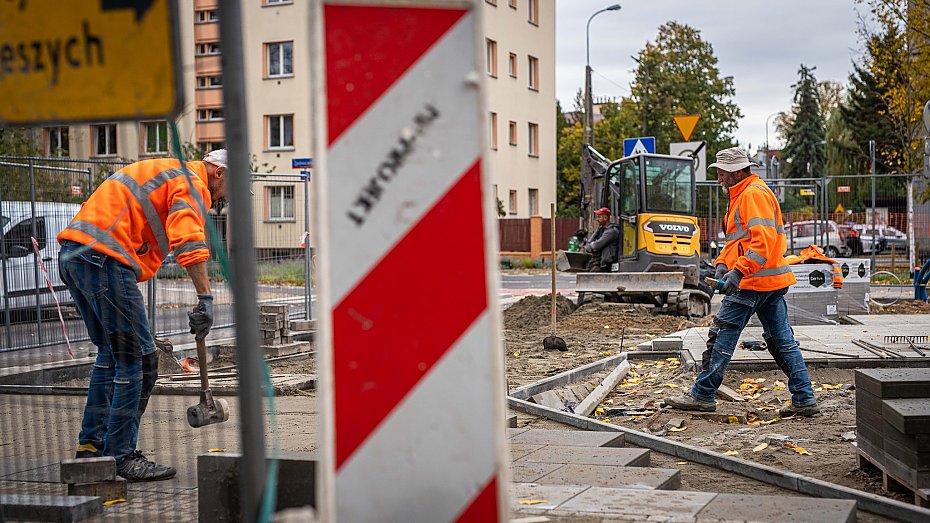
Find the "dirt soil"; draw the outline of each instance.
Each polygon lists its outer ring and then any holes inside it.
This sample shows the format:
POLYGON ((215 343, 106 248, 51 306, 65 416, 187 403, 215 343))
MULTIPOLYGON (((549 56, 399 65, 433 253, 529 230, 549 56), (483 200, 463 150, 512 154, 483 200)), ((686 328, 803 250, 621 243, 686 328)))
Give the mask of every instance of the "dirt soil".
POLYGON ((873 303, 871 305, 871 312, 874 314, 930 314, 930 302, 914 300, 904 300, 888 306, 879 306, 873 303))
MULTIPOLYGON (((736 452, 739 457, 850 487, 899 499, 903 497, 882 490, 880 474, 865 473, 858 469, 854 442, 855 428, 855 394, 852 369, 811 368, 810 375, 822 414, 813 418, 779 419, 777 410, 790 399, 784 374, 777 370, 748 373, 729 371, 724 383, 744 396, 745 402, 718 400, 717 416, 705 416, 660 408, 662 398, 689 390, 695 373, 680 368, 677 357, 664 360, 635 363, 631 372, 601 405, 594 417, 607 422, 651 433, 720 452, 736 452), (683 419, 682 428, 670 429, 666 425, 673 419, 683 419)), ((637 343, 694 326, 709 326, 710 316, 696 322, 677 317, 659 314, 646 307, 596 302, 587 304, 567 315, 568 306, 559 299, 558 333, 568 344, 569 352, 545 351, 541 340, 549 334, 550 296, 523 298, 504 312, 506 359, 508 386, 512 389, 620 352, 633 349, 637 343)))

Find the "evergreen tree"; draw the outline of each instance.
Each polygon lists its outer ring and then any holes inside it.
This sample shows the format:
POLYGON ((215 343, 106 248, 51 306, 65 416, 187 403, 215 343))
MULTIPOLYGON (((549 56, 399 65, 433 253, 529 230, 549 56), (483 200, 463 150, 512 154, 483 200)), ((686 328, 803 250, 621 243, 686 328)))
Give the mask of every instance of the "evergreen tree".
POLYGON ((787 177, 823 176, 825 161, 824 147, 825 143, 824 123, 817 81, 813 74, 814 68, 809 68, 802 64, 799 70, 799 81, 791 87, 794 89, 794 120, 785 132, 786 143, 784 155, 788 163, 786 173, 787 177))

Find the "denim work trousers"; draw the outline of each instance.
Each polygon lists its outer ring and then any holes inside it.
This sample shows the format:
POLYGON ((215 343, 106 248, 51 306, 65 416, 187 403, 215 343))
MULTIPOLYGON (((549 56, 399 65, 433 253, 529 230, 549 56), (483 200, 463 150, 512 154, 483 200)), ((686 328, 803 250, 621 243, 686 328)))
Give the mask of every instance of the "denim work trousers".
POLYGON ((797 407, 813 406, 816 402, 805 363, 787 318, 787 305, 784 297, 787 289, 766 292, 743 290, 732 296, 726 296, 710 330, 706 349, 702 359, 702 371, 698 376, 691 390, 692 397, 704 401, 715 401, 717 390, 722 383, 724 374, 736 347, 741 333, 753 314, 757 314, 762 324, 767 348, 780 368, 788 378, 788 388, 792 395, 792 404, 797 407))
POLYGON ((91 377, 79 438, 79 444, 92 444, 105 455, 115 457, 118 463, 134 452, 137 440, 139 421, 154 382, 157 364, 152 363, 157 360, 156 349, 147 319, 142 295, 137 286, 136 277, 132 270, 112 257, 70 241, 64 241, 58 258, 61 275, 87 328, 91 340, 97 348, 97 355, 91 377))

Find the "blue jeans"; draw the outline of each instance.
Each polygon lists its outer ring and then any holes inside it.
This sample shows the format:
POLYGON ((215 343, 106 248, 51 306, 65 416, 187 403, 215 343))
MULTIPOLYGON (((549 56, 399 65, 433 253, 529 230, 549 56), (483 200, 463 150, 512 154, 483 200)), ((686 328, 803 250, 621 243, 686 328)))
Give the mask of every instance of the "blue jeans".
POLYGON ((138 288, 135 275, 130 268, 111 257, 71 241, 64 241, 59 256, 60 273, 86 326, 91 340, 97 348, 97 356, 92 372, 79 438, 79 444, 92 444, 105 455, 114 456, 119 463, 135 450, 140 415, 140 399, 143 394, 143 364, 156 349, 147 319, 142 295, 138 288))
POLYGON ((704 401, 715 402, 717 390, 722 383, 724 374, 736 347, 741 333, 753 314, 757 314, 762 324, 767 347, 779 368, 788 376, 788 388, 792 395, 792 404, 797 407, 812 406, 816 402, 804 360, 787 319, 787 305, 784 298, 787 289, 766 292, 743 290, 732 296, 726 296, 710 330, 708 341, 709 354, 705 351, 702 371, 698 376, 691 390, 692 397, 704 401))

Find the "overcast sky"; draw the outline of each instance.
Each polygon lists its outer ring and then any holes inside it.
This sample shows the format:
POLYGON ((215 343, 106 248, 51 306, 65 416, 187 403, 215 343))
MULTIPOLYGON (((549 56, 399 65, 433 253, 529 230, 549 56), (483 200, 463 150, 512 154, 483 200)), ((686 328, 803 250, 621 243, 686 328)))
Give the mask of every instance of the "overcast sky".
MULTIPOLYGON (((700 31, 703 40, 713 46, 721 76, 733 76, 736 91, 735 100, 743 114, 735 137, 743 147, 752 146, 753 151, 765 141, 765 119, 772 113, 789 110, 792 102, 791 85, 797 81, 799 65, 816 66, 815 75, 819 81, 832 80, 847 83, 853 59, 858 60, 861 54, 857 33, 859 14, 867 11, 853 0, 628 0, 619 2, 623 9, 599 14, 590 25, 590 55, 594 96, 629 96, 635 63, 631 57, 637 55, 647 41, 655 42, 658 26, 672 20, 691 26, 700 31)), ((571 110, 576 91, 584 84, 586 22, 593 13, 614 3, 609 0, 557 0, 556 94, 564 110, 571 110)), ((780 143, 775 136, 773 117, 769 123, 769 141, 774 146, 780 143)))

